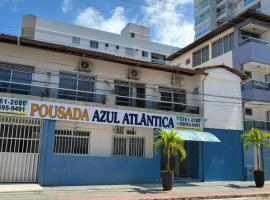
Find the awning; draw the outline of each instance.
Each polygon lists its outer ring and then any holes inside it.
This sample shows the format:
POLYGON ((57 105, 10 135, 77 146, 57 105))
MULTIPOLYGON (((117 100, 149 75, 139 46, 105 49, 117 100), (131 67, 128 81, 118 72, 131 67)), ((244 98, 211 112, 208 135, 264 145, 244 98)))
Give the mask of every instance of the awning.
MULTIPOLYGON (((189 141, 195 141, 212 142, 221 142, 216 136, 208 132, 203 132, 188 130, 175 130, 176 133, 177 131, 177 136, 178 134, 181 138, 181 139, 189 141)), ((169 131, 170 130, 164 129, 165 131, 169 131)))

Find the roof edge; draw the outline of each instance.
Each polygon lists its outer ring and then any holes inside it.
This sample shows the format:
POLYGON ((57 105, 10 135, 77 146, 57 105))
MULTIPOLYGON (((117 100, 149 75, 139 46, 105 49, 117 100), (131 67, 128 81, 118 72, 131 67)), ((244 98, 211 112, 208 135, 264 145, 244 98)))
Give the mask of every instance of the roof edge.
POLYGON ((199 71, 192 69, 183 68, 170 65, 166 65, 156 64, 150 62, 132 59, 131 58, 123 57, 105 53, 90 50, 79 48, 69 46, 65 45, 52 43, 36 40, 29 39, 21 37, 12 36, 10 35, 0 34, 0 42, 19 45, 29 47, 36 48, 44 50, 57 52, 60 53, 69 54, 78 56, 82 56, 95 59, 113 62, 127 65, 135 67, 139 67, 162 71, 173 73, 180 73, 191 76, 196 74, 207 75, 203 71, 199 71))

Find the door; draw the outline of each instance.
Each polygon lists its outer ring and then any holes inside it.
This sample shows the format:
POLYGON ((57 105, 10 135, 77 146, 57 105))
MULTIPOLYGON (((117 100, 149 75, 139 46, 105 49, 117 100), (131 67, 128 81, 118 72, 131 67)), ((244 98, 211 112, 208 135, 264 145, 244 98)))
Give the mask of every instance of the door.
POLYGON ((266 129, 264 129, 269 131, 270 129, 270 111, 266 111, 266 121, 267 119, 266 125, 266 129))
POLYGON ((0 182, 37 182, 37 176, 39 156, 40 142, 42 127, 42 120, 18 117, 13 117, 1 116, 0 119, 0 182))
POLYGON ((185 144, 185 148, 187 152, 187 158, 184 160, 180 162, 180 156, 177 157, 175 165, 175 177, 178 178, 198 179, 199 179, 199 142, 191 141, 186 141, 185 144))

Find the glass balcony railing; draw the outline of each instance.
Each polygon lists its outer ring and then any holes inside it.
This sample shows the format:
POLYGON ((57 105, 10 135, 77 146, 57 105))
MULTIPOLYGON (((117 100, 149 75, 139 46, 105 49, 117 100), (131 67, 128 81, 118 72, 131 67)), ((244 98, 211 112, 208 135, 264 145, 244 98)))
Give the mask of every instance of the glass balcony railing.
POLYGON ((5 93, 10 93, 26 95, 33 96, 64 99, 72 100, 105 104, 107 99, 111 97, 115 98, 115 105, 143 108, 161 110, 168 111, 181 112, 186 113, 199 114, 200 107, 195 105, 190 105, 183 103, 178 103, 170 101, 151 100, 151 98, 155 98, 158 96, 149 97, 146 95, 142 98, 138 98, 126 96, 122 96, 116 93, 116 91, 96 89, 92 91, 76 90, 63 88, 59 88, 57 84, 38 81, 32 81, 32 83, 21 83, 24 81, 17 82, 13 82, 0 80, 0 92, 5 93))
POLYGON ((257 89, 270 91, 270 82, 266 82, 257 80, 249 80, 245 82, 242 86, 242 90, 245 91, 243 90, 253 89, 257 89))
POLYGON ((195 18, 195 23, 194 21, 195 25, 197 25, 203 21, 209 18, 210 15, 209 12, 208 13, 203 15, 204 16, 200 16, 195 18))
POLYGON ((194 13, 196 14, 202 10, 210 5, 209 0, 205 1, 204 1, 197 7, 195 7, 194 13))
POLYGON ((179 112, 195 114, 199 114, 199 106, 189 105, 184 103, 180 103, 164 101, 159 101, 151 100, 143 98, 138 98, 123 96, 116 95, 115 99, 116 105, 126 106, 133 107, 146 108, 160 110, 168 111, 179 112))
POLYGON ((250 120, 246 120, 248 121, 244 121, 244 130, 246 131, 250 131, 252 127, 253 128, 257 128, 264 131, 270 131, 270 121, 264 121, 250 120))
POLYGON ((253 2, 255 0, 244 0, 244 6, 245 6, 253 2))
POLYGON ((239 46, 242 46, 248 43, 252 42, 268 46, 270 46, 270 42, 256 38, 254 38, 250 37, 246 39, 241 41, 239 44, 239 46))

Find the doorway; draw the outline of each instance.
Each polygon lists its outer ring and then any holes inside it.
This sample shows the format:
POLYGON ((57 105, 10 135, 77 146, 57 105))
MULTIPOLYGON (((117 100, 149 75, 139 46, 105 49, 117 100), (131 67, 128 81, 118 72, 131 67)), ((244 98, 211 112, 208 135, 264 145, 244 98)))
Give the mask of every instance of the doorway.
POLYGON ((187 152, 187 157, 185 160, 181 161, 180 160, 181 158, 179 154, 175 160, 175 165, 174 169, 175 173, 175 179, 185 179, 198 180, 199 178, 199 142, 193 141, 186 141, 185 144, 185 148, 187 152))

